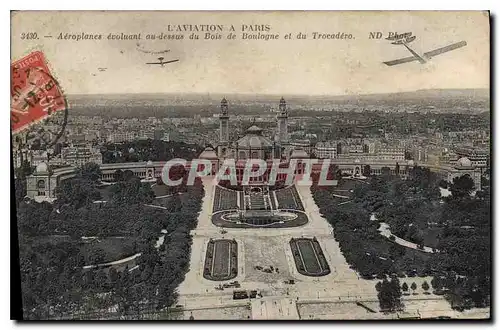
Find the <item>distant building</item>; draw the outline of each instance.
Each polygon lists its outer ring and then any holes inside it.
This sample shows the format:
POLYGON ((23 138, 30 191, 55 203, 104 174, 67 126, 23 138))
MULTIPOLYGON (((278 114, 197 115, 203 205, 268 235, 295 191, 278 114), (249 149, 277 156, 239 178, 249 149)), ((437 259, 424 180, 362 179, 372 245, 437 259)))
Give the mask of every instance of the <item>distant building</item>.
POLYGON ((160 140, 167 142, 170 142, 170 134, 166 132, 164 132, 160 140))
POLYGON ((337 143, 335 142, 329 141, 331 142, 320 142, 316 143, 315 149, 315 153, 317 158, 326 159, 333 159, 337 157, 337 143))
POLYGON ((39 164, 48 162, 48 155, 47 151, 35 150, 29 153, 28 159, 29 163, 33 166, 38 166, 39 164))
POLYGON ((158 129, 154 129, 156 130, 153 130, 153 139, 156 140, 162 140, 162 139, 164 135, 164 134, 163 130, 158 129))
POLYGON ((405 150, 406 149, 402 148, 382 147, 377 150, 376 155, 382 160, 404 160, 405 158, 405 150))
POLYGON ((295 149, 303 150, 307 152, 309 154, 311 154, 314 149, 314 145, 315 146, 309 139, 301 139, 299 140, 292 140, 289 144, 292 150, 295 149))
POLYGON ((428 151, 424 149, 419 147, 414 149, 414 160, 420 162, 427 162, 428 160, 428 151))
POLYGON ((86 134, 72 134, 67 137, 69 141, 76 142, 85 142, 86 140, 86 134))
POLYGON ((102 164, 102 155, 99 149, 86 145, 74 145, 69 147, 63 148, 61 152, 61 157, 64 162, 68 165, 75 166, 80 166, 85 164, 91 162, 98 164, 102 164))
POLYGON ((108 142, 115 143, 125 142, 132 141, 136 139, 136 134, 132 132, 117 132, 109 134, 107 138, 108 142))
POLYGON ((365 152, 364 145, 362 144, 349 144, 351 145, 347 145, 345 149, 346 153, 357 154, 363 153, 365 152))
POLYGON ((463 176, 465 175, 470 177, 474 182, 474 186, 475 190, 482 190, 481 183, 481 169, 473 164, 471 160, 465 157, 462 157, 456 161, 452 168, 448 170, 448 176, 447 180, 452 183, 454 178, 463 176))
POLYGON ((150 139, 153 140, 155 135, 154 132, 155 131, 141 130, 137 136, 136 137, 137 139, 146 140, 150 139))
POLYGON ((470 147, 458 147, 460 148, 455 148, 454 152, 459 158, 464 157, 468 158, 473 166, 476 166, 482 168, 486 168, 488 164, 489 156, 489 150, 485 149, 470 147))
POLYGON ((57 185, 58 177, 56 176, 52 176, 52 172, 46 162, 42 162, 37 165, 35 170, 34 175, 27 177, 27 187, 26 192, 28 197, 33 198, 36 202, 47 201, 53 201, 55 198, 55 189, 57 185))

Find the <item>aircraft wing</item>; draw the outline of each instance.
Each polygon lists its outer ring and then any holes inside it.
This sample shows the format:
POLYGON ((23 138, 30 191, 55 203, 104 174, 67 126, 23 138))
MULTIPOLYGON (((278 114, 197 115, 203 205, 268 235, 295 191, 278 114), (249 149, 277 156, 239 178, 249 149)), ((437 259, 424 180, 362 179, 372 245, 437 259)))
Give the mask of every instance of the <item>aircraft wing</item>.
POLYGON ((424 53, 424 57, 430 58, 449 51, 463 47, 467 45, 467 43, 466 41, 462 41, 440 48, 424 53))
POLYGON ((148 64, 155 64, 162 65, 175 62, 179 61, 179 59, 174 59, 176 60, 171 60, 163 62, 145 63, 148 64))
POLYGON ((394 60, 390 61, 384 62, 383 63, 389 66, 391 66, 406 63, 414 61, 418 61, 418 58, 414 56, 409 56, 411 57, 407 57, 394 60))

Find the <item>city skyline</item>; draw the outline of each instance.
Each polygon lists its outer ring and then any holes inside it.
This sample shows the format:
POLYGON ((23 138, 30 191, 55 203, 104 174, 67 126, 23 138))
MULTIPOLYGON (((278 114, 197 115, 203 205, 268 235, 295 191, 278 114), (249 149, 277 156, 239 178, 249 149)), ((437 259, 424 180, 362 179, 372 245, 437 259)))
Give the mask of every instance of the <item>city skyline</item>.
POLYGON ((488 88, 479 88, 471 87, 469 88, 441 88, 419 89, 396 92, 378 92, 358 94, 315 94, 315 95, 296 93, 291 94, 281 93, 267 93, 237 92, 233 93, 215 92, 169 92, 147 93, 132 93, 124 94, 121 92, 102 94, 104 93, 74 93, 66 95, 70 98, 73 96, 103 96, 110 95, 108 96, 129 95, 150 95, 154 96, 161 95, 185 95, 189 96, 191 95, 202 96, 225 97, 226 95, 252 97, 258 96, 269 97, 306 97, 310 96, 315 97, 331 97, 335 98, 337 97, 341 98, 356 97, 398 94, 406 94, 428 92, 436 92, 440 91, 447 92, 459 92, 459 93, 471 91, 478 92, 487 92, 489 97, 490 89, 488 88))

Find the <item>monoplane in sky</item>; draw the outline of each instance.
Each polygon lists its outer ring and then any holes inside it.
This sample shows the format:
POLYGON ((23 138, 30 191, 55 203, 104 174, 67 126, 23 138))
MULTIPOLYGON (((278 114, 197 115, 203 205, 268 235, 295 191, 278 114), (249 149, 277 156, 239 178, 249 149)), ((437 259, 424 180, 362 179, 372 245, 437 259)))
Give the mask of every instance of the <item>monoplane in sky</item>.
POLYGON ((164 57, 160 57, 158 58, 159 62, 153 62, 147 63, 145 64, 154 65, 161 65, 162 68, 165 64, 176 62, 180 60, 178 59, 166 61, 162 61, 164 60, 164 57))
POLYGON ((389 61, 383 63, 389 66, 391 66, 410 62, 417 61, 423 64, 427 63, 432 57, 463 47, 467 45, 466 41, 462 41, 439 48, 432 50, 421 55, 412 49, 409 44, 416 39, 416 36, 412 36, 411 32, 400 34, 391 34, 385 39, 391 41, 392 44, 397 45, 401 45, 405 46, 412 55, 412 56, 389 61))

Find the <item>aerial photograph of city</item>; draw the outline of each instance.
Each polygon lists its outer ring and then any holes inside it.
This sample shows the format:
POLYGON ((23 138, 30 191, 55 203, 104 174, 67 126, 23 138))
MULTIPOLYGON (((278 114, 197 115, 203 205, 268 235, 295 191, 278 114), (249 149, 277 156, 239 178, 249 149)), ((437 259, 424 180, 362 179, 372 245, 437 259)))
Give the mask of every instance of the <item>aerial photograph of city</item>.
POLYGON ((11 103, 12 228, 18 241, 11 241, 12 256, 18 260, 19 288, 16 292, 22 320, 383 320, 491 319, 491 192, 490 17, 483 12, 53 12, 12 12, 11 103))

